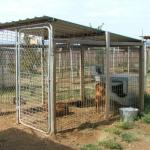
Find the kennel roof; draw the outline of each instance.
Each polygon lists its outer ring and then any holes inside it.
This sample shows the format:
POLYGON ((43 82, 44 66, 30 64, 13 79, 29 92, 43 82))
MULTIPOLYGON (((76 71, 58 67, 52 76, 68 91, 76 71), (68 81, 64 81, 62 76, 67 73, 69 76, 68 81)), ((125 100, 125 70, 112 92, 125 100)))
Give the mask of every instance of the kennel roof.
MULTIPOLYGON (((46 16, 42 16, 44 17, 37 17, 30 19, 21 20, 3 23, 0 24, 0 30, 4 29, 8 29, 12 30, 18 28, 25 28, 46 23, 50 23, 52 25, 54 34, 54 39, 68 39, 73 38, 75 39, 82 44, 90 44, 94 43, 98 45, 101 44, 101 45, 105 45, 105 31, 103 30, 98 30, 98 29, 82 25, 70 22, 55 18, 46 16), (94 41, 96 42, 93 42, 94 41)), ((123 45, 132 45, 137 46, 141 44, 142 43, 141 40, 125 36, 109 32, 110 34, 110 36, 111 42, 115 42, 116 45, 122 44, 123 45)))

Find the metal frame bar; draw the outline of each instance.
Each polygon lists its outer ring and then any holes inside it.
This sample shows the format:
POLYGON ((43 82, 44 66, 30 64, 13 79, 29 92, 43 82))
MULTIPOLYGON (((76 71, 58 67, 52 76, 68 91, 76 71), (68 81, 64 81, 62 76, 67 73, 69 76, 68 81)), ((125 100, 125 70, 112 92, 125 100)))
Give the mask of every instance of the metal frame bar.
MULTIPOLYGON (((61 40, 53 39, 54 43, 54 45, 58 45, 56 43, 62 42, 62 44, 63 42, 65 46, 68 41, 69 41, 70 45, 71 45, 77 42, 79 44, 85 46, 94 46, 101 47, 106 46, 106 42, 104 41, 87 40, 80 40, 80 39, 72 41, 66 40, 62 39, 64 40, 61 40)), ((139 42, 112 42, 111 41, 110 46, 141 46, 143 45, 139 42)), ((0 44, 1 47, 15 47, 15 44, 0 44)), ((37 45, 41 48, 44 47, 41 45, 37 45)), ((23 44, 22 47, 25 47, 23 44)), ((45 47, 47 47, 47 46, 43 46, 45 47)))
POLYGON ((139 108, 141 113, 145 112, 144 111, 144 79, 145 81, 144 74, 144 44, 142 41, 142 46, 140 46, 139 51, 139 108))
POLYGON ((17 57, 18 61, 18 78, 17 82, 18 80, 17 86, 18 84, 18 91, 16 91, 18 98, 18 110, 19 108, 18 113, 18 119, 19 121, 17 122, 21 123, 20 118, 20 43, 19 45, 20 39, 20 33, 18 29, 18 53, 17 57))
POLYGON ((145 57, 144 64, 144 78, 145 76, 144 81, 144 90, 145 92, 148 84, 147 83, 147 79, 148 65, 148 55, 146 43, 144 43, 144 59, 145 57))
MULTIPOLYGON (((87 39, 89 38, 85 39, 77 39, 79 38, 75 39, 64 39, 66 38, 59 39, 55 38, 54 41, 55 44, 60 42, 61 43, 65 43, 69 42, 70 44, 71 45, 75 43, 77 43, 82 45, 91 46, 89 45, 94 46, 106 46, 106 41, 98 41, 98 39, 87 39)), ((120 42, 110 41, 110 46, 142 46, 141 42, 120 42)))
POLYGON ((51 134, 55 134, 56 132, 56 63, 54 50, 53 45, 53 28, 51 24, 49 24, 50 30, 49 38, 50 40, 50 50, 48 56, 49 54, 49 64, 48 62, 49 66, 49 79, 50 85, 49 89, 51 104, 50 102, 51 116, 51 134))
POLYGON ((128 62, 127 60, 128 64, 127 63, 128 66, 128 75, 130 72, 130 47, 128 47, 128 62))
POLYGON ((15 50, 16 56, 15 55, 16 59, 16 120, 18 124, 19 122, 19 91, 18 93, 19 89, 19 59, 18 61, 19 51, 18 53, 19 48, 18 45, 19 47, 18 39, 19 41, 19 37, 18 30, 16 30, 16 52, 15 50))
POLYGON ((44 42, 42 38, 42 46, 43 46, 41 50, 41 62, 42 76, 42 83, 41 81, 42 87, 42 104, 46 103, 45 102, 45 97, 44 90, 45 92, 44 85, 44 42))
POLYGON ((106 39, 106 100, 105 109, 106 115, 105 113, 105 118, 108 119, 110 106, 110 33, 108 32, 105 33, 106 39))
POLYGON ((73 68, 73 50, 71 46, 70 49, 70 59, 71 71, 70 75, 72 84, 74 81, 73 77, 74 79, 73 68))
POLYGON ((80 97, 83 102, 84 99, 84 49, 81 48, 80 51, 80 97))

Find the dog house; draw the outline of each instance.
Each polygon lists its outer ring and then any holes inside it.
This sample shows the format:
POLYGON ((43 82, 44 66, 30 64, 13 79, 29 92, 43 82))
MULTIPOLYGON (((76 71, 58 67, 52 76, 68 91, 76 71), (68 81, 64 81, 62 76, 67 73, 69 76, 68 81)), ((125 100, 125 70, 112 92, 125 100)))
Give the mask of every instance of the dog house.
MULTIPOLYGON (((87 127, 103 120, 112 118, 117 115, 120 107, 137 107, 143 112, 144 83, 143 82, 144 72, 143 74, 144 63, 143 44, 141 40, 136 39, 113 33, 104 31, 54 18, 48 17, 41 17, 30 19, 22 20, 0 24, 0 51, 5 51, 9 49, 13 49, 15 54, 16 74, 16 95, 9 97, 9 101, 12 101, 12 105, 17 108, 16 110, 18 123, 20 123, 27 126, 46 133, 53 133, 70 129, 87 127)), ((0 95, 0 103, 3 103, 4 99, 0 95)))

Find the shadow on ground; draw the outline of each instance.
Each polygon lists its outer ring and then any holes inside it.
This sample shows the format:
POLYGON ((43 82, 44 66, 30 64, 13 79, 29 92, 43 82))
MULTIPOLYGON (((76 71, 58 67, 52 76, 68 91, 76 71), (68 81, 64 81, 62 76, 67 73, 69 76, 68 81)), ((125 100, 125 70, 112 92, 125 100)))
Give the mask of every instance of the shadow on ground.
POLYGON ((38 137, 35 133, 31 134, 24 132, 21 130, 15 128, 11 128, 0 132, 0 150, 73 150, 72 148, 62 145, 51 140, 47 138, 42 138, 38 137))

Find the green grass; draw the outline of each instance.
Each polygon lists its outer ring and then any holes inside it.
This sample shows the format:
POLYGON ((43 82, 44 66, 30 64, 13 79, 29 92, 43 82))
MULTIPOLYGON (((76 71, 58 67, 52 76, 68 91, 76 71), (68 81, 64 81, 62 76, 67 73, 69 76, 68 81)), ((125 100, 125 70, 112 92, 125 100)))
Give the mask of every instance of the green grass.
POLYGON ((150 124, 150 114, 146 114, 142 117, 142 121, 147 124, 150 124))
POLYGON ((62 100, 67 100, 75 98, 78 99, 80 98, 80 89, 72 90, 69 89, 65 90, 62 91, 62 90, 57 91, 56 98, 57 101, 62 100))
POLYGON ((136 138, 135 134, 127 132, 125 133, 123 133, 119 136, 123 139, 121 140, 129 143, 137 140, 137 136, 136 138))
POLYGON ((109 149, 122 150, 123 148, 121 144, 119 143, 114 139, 109 139, 101 141, 99 143, 100 146, 104 147, 104 149, 109 149))
POLYGON ((118 122, 116 125, 117 128, 124 129, 124 130, 133 129, 135 125, 133 122, 118 122))
POLYGON ((144 116, 142 117, 142 121, 147 124, 150 124, 150 95, 146 94, 144 96, 144 116))
POLYGON ((89 98, 94 97, 95 97, 95 89, 85 88, 85 97, 89 98))
MULTIPOLYGON (((57 101, 62 100, 76 99, 80 99, 80 89, 78 89, 70 90, 69 88, 64 90, 63 89, 59 89, 57 92, 56 97, 57 101)), ((85 97, 88 98, 93 98, 95 94, 95 91, 93 89, 85 88, 85 97)))
POLYGON ((112 134, 119 135, 123 132, 121 130, 115 127, 113 127, 105 129, 105 132, 111 133, 112 134))
POLYGON ((103 149, 98 146, 99 145, 88 144, 86 145, 85 145, 79 150, 101 150, 103 149))
POLYGON ((150 114, 150 95, 146 94, 144 96, 144 113, 146 114, 150 114))

